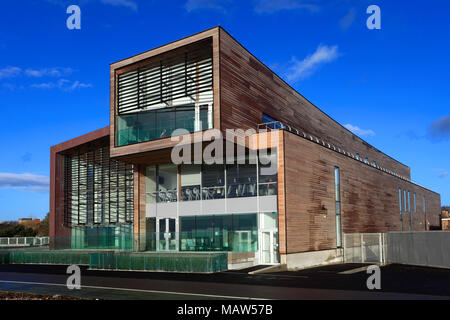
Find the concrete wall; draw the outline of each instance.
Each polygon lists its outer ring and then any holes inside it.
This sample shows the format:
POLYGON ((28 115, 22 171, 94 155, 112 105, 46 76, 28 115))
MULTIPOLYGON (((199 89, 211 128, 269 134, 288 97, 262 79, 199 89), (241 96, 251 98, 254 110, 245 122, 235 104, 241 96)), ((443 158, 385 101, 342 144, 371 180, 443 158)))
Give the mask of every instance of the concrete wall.
POLYGON ((397 263, 415 265, 432 266, 439 267, 450 268, 450 232, 444 231, 434 231, 430 232, 390 232, 386 234, 386 262, 391 263, 397 263))
POLYGON ((342 249, 333 249, 329 250, 325 250, 305 252, 300 253, 288 254, 281 257, 282 263, 286 265, 288 270, 294 270, 307 268, 325 265, 341 263, 343 262, 343 254, 342 249))

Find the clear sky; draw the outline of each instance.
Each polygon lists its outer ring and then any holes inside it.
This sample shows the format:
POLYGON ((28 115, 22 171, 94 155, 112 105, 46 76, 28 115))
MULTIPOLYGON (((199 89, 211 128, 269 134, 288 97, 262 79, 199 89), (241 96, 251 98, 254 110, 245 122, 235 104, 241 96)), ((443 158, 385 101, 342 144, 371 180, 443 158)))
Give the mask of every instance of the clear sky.
POLYGON ((282 0, 223 0, 219 1, 193 0, 174 1, 146 0, 3 0, 1 5, 0 32, 0 98, 1 118, 0 135, 2 139, 0 162, 0 221, 33 216, 41 219, 49 210, 48 182, 50 146, 108 125, 109 113, 109 64, 116 61, 220 24, 250 51, 313 103, 339 122, 352 130, 372 145, 411 167, 413 180, 440 193, 443 205, 450 204, 450 25, 448 1, 282 0), (70 30, 66 27, 67 7, 73 3, 81 7, 81 30, 70 30), (381 8, 381 30, 369 30, 366 25, 368 6, 374 4, 381 8))

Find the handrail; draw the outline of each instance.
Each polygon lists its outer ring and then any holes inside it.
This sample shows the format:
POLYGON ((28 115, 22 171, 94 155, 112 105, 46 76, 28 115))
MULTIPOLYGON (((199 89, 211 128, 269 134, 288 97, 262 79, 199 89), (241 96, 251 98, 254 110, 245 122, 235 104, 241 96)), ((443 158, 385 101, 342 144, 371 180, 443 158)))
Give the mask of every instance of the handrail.
POLYGON ((45 246, 49 245, 49 237, 0 237, 0 247, 16 247, 37 246, 45 246))

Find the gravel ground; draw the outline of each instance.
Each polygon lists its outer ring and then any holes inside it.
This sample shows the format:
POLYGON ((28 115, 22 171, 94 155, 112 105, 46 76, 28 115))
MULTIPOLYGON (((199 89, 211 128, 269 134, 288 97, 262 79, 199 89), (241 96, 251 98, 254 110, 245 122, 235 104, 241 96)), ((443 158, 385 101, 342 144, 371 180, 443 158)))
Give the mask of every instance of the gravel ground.
POLYGON ((91 300, 89 299, 84 299, 64 296, 56 295, 44 295, 27 293, 19 292, 10 292, 0 291, 0 300, 91 300))

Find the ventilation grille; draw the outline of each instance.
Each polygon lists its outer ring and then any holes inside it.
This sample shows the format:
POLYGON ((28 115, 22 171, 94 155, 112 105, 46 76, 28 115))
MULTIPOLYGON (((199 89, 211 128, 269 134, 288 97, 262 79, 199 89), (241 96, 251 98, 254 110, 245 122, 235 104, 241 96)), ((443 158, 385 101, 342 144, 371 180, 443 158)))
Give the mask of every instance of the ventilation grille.
POLYGON ((207 47, 184 53, 168 58, 160 60, 134 70, 118 75, 118 115, 136 112, 142 109, 155 109, 170 106, 178 100, 183 100, 184 103, 195 101, 196 95, 212 90, 213 82, 212 49, 209 44, 207 47))

